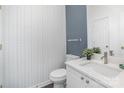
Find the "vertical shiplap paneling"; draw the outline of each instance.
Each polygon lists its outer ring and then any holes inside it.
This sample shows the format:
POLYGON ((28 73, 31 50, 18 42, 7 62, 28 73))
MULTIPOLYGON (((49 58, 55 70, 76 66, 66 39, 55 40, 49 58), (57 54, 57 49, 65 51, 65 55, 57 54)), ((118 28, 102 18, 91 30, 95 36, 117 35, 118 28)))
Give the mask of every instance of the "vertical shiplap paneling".
MULTIPOLYGON (((2 85, 3 81, 2 83, 3 79, 3 52, 0 48, 0 85, 2 85)), ((2 14, 1 5, 0 8, 0 44, 2 44, 2 14)))
POLYGON ((3 32, 3 40, 4 42, 3 42, 3 45, 4 47, 3 47, 3 50, 4 52, 3 52, 3 61, 4 61, 4 64, 3 64, 3 87, 5 87, 5 84, 6 86, 9 86, 7 85, 6 77, 5 77, 7 72, 7 69, 5 69, 7 67, 8 64, 6 64, 7 63, 7 59, 9 58, 5 55, 8 50, 6 47, 8 40, 6 39, 6 35, 5 34, 7 31, 8 28, 7 28, 8 27, 8 24, 7 24, 8 22, 7 21, 8 20, 7 14, 8 15, 8 12, 4 10, 6 10, 7 7, 2 6, 2 17, 3 19, 2 18, 3 28, 2 28, 4 32, 3 32), (5 50, 5 48, 7 49, 5 50), (6 59, 6 60, 5 60, 6 59), (5 64, 6 64, 6 65, 5 64))
POLYGON ((39 84, 48 80, 49 73, 53 70, 63 66, 64 62, 65 52, 65 11, 64 6, 3 6, 3 11, 4 37, 4 63, 5 70, 4 68, 5 73, 4 78, 5 76, 4 82, 4 86, 7 87, 30 87, 34 85, 39 84))

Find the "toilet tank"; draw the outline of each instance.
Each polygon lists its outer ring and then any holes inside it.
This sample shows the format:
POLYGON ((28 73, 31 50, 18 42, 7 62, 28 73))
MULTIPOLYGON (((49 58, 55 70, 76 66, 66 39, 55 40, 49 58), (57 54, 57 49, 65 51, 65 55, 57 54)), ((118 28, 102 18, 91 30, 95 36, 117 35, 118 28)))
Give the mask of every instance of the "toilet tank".
POLYGON ((69 54, 67 54, 66 57, 66 61, 70 61, 73 60, 81 58, 80 57, 75 55, 69 54))

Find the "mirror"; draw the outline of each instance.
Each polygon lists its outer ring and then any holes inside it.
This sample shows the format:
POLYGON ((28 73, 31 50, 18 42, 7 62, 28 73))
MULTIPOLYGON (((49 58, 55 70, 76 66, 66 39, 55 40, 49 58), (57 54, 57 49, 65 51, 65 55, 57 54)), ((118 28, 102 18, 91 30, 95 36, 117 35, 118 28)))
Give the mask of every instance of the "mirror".
POLYGON ((107 51, 111 56, 124 57, 124 6, 109 5, 109 6, 102 5, 100 6, 87 6, 87 19, 88 35, 88 46, 89 48, 94 47, 100 47, 102 51, 102 53, 105 51, 107 51))

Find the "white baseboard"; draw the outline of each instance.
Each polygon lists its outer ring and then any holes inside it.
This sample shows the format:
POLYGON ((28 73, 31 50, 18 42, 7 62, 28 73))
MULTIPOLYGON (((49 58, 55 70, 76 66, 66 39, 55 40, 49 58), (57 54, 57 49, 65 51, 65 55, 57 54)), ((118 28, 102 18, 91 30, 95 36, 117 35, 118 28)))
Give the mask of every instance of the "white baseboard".
POLYGON ((42 82, 31 87, 29 88, 41 88, 47 85, 53 83, 49 80, 42 82))

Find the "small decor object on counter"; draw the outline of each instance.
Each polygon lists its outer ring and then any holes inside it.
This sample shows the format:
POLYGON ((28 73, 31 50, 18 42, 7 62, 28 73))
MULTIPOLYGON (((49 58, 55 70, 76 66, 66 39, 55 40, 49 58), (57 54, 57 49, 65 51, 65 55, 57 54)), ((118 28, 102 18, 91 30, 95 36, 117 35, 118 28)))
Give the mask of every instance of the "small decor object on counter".
POLYGON ((87 60, 90 60, 92 55, 93 55, 93 49, 85 49, 82 53, 82 55, 87 57, 87 60))
POLYGON ((124 46, 121 46, 121 49, 124 50, 124 46))
POLYGON ((101 54, 101 49, 98 47, 94 47, 93 50, 93 52, 97 54, 101 54))
POLYGON ((103 55, 101 53, 101 49, 98 47, 93 47, 94 56, 92 58, 97 60, 101 60, 101 58, 103 55))
POLYGON ((122 69, 124 69, 124 64, 119 64, 119 67, 122 69))

